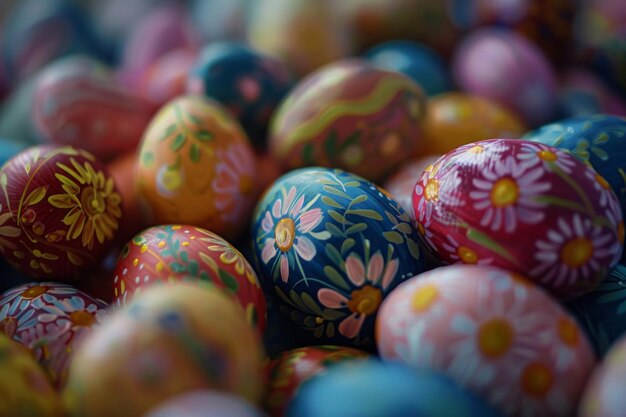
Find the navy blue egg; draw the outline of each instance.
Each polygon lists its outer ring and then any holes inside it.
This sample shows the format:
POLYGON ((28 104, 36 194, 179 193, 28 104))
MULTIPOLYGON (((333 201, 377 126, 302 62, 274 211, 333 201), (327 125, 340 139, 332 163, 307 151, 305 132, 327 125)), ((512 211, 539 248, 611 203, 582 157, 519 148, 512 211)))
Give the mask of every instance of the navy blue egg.
POLYGON ((602 358, 617 340, 626 333, 626 265, 619 264, 610 271, 606 279, 592 292, 568 303, 567 306, 577 318, 579 322, 584 328, 598 355, 602 358))
POLYGON ((364 360, 339 364, 305 382, 300 388, 287 409, 286 417, 400 417, 417 416, 440 417, 493 417, 501 415, 478 398, 462 389, 445 376, 427 370, 419 371, 411 369, 399 363, 387 363, 376 360, 364 360))
POLYGON ((313 338, 312 344, 327 344, 344 345, 370 349, 374 347, 374 327, 377 311, 384 297, 403 281, 423 271, 423 255, 409 216, 386 192, 361 177, 339 170, 323 168, 304 168, 287 174, 276 181, 268 190, 258 205, 253 219, 252 234, 258 271, 266 291, 270 293, 282 315, 289 318, 303 333, 313 338))
POLYGON ((439 55, 429 47, 416 42, 408 41, 389 41, 381 44, 369 50, 365 56, 374 64, 383 69, 399 72, 407 76, 420 85, 429 97, 438 94, 451 90, 451 80, 449 74, 443 61, 439 55))
POLYGON ((595 115, 593 116, 572 118, 546 125, 525 135, 524 138, 569 151, 581 160, 591 165, 606 181, 611 187, 617 196, 621 206, 622 212, 626 214, 626 118, 617 116, 605 115, 595 115))
POLYGON ((293 80, 287 68, 282 61, 262 54, 242 44, 229 42, 215 42, 203 49, 193 67, 188 80, 188 92, 195 94, 203 94, 220 102, 228 108, 237 118, 254 144, 264 146, 266 142, 266 133, 270 119, 277 105, 292 86, 293 80))
POLYGON ((31 75, 37 70, 55 59, 72 53, 89 54, 102 59, 110 58, 110 52, 96 33, 89 16, 76 2, 68 0, 26 0, 21 2, 6 19, 7 24, 2 43, 2 58, 10 80, 15 81, 31 75))

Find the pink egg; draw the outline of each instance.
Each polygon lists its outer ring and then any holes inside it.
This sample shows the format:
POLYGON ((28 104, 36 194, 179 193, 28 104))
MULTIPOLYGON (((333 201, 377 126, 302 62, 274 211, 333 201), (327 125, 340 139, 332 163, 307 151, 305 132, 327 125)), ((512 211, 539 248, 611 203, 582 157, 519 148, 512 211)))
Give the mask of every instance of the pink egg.
POLYGON ((503 29, 481 29, 468 36, 456 49, 453 65, 453 71, 459 85, 463 90, 495 100, 515 110, 531 125, 537 125, 547 122, 555 115, 556 105, 556 77, 546 57, 537 47, 521 36, 512 31, 503 29))
POLYGON ((36 82, 33 104, 33 119, 39 133, 45 141, 62 145, 76 145, 102 159, 106 160, 136 148, 151 117, 151 108, 146 102, 124 90, 117 85, 108 69, 90 58, 74 56, 52 64, 40 73, 36 82))
POLYGON ((377 321, 377 337, 379 352, 383 359, 400 361, 416 368, 426 368, 444 373, 466 388, 479 395, 507 416, 571 416, 595 361, 591 347, 577 324, 560 305, 539 288, 515 274, 494 268, 482 266, 459 265, 439 268, 419 275, 398 286, 382 304, 377 321))
POLYGON ((565 151, 530 141, 517 139, 493 139, 465 145, 443 156, 422 175, 415 187, 413 198, 413 205, 421 238, 445 263, 460 263, 497 266, 524 275, 561 298, 572 298, 591 291, 602 281, 610 269, 620 259, 624 240, 624 225, 619 201, 607 181, 594 170, 565 151))
POLYGON ((578 414, 579 417, 619 417, 623 416, 626 409, 626 396, 624 396, 624 381, 626 381, 626 337, 623 337, 618 343, 614 345, 605 358, 603 363, 597 367, 588 384, 582 399, 578 414))
POLYGON ((120 77, 123 83, 135 89, 139 89, 145 72, 157 59, 168 52, 181 48, 189 48, 193 49, 196 45, 197 35, 191 30, 193 26, 184 8, 174 4, 166 4, 159 7, 153 8, 139 23, 130 34, 124 47, 122 59, 120 77))
POLYGON ((146 100, 150 102, 156 107, 161 107, 167 102, 176 97, 185 93, 188 74, 196 58, 196 52, 191 49, 184 48, 180 48, 167 53, 158 58, 148 67, 140 81, 140 93, 146 100))
POLYGON ((427 156, 415 159, 408 162, 401 166, 384 184, 384 188, 413 219, 414 215, 412 201, 413 191, 416 183, 423 173, 425 168, 434 163, 440 156, 427 156))

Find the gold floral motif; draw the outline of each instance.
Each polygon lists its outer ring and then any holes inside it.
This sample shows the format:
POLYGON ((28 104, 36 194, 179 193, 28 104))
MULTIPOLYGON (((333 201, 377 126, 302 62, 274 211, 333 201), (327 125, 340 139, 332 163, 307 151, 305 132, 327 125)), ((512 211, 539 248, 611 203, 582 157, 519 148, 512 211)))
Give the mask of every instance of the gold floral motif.
POLYGON ((82 245, 90 250, 93 248, 94 234, 100 244, 104 243, 105 239, 113 239, 115 231, 118 227, 118 219, 122 218, 120 208, 121 198, 114 188, 114 182, 111 177, 107 178, 102 171, 96 171, 88 161, 81 164, 70 157, 71 167, 59 162, 55 165, 67 174, 56 173, 55 177, 59 180, 65 193, 53 195, 48 198, 48 202, 53 206, 60 209, 70 209, 62 221, 69 229, 66 235, 67 240, 76 239, 82 235, 82 245))
MULTIPOLYGON (((0 214, 0 252, 5 252, 6 249, 16 249, 16 245, 11 241, 6 238, 15 238, 21 236, 21 230, 16 227, 5 224, 11 217, 11 212, 0 214)), ((0 203, 0 213, 2 210, 2 206, 0 203)))

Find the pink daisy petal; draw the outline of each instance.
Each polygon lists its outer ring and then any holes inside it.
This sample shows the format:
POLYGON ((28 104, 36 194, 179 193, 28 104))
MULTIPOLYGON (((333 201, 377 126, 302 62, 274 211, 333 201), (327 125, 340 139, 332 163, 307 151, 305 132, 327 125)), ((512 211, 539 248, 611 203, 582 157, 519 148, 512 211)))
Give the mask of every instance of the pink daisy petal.
POLYGON ((281 254, 280 259, 280 273, 282 281, 286 283, 288 281, 289 277, 289 264, 287 259, 287 255, 281 254))
POLYGON ((315 247, 312 241, 308 238, 304 236, 297 237, 293 246, 299 256, 303 259, 307 261, 312 260, 316 253, 315 247))
POLYGON ((303 233, 308 233, 313 229, 321 222, 322 218, 322 214, 321 209, 317 208, 316 209, 312 209, 305 212, 300 215, 299 219, 299 223, 297 227, 298 230, 303 233))
POLYGON ((262 252, 262 256, 261 256, 263 263, 267 264, 271 259, 275 257, 277 250, 274 244, 275 243, 273 239, 266 239, 262 252))
POLYGON ((384 267, 384 260, 380 252, 376 252, 372 257, 367 267, 366 276, 368 281, 372 282, 376 282, 381 275, 383 271, 384 267))
POLYGON ((357 286, 361 286, 365 281, 365 268, 361 260, 355 255, 351 253, 348 257, 345 262, 346 272, 350 281, 357 286))
POLYGON ((281 215, 287 214, 287 213, 289 209, 292 204, 296 194, 296 189, 295 187, 291 187, 285 199, 284 205, 283 205, 281 215))
POLYGON ((341 334, 346 337, 351 339, 356 337, 360 331, 363 325, 366 316, 360 314, 354 313, 345 319, 339 324, 338 329, 341 334))
POLYGON ((391 283, 392 281, 395 277, 399 267, 399 261, 396 259, 394 259, 388 263, 382 280, 382 287, 386 290, 391 283))
POLYGON ((274 226, 274 222, 272 216, 271 216, 269 211, 266 211, 262 223, 262 230, 266 233, 270 232, 272 230, 274 226))
POLYGON ((333 290, 327 288, 323 288, 318 291, 318 299, 320 303, 324 306, 328 308, 336 309, 345 307, 345 306, 349 300, 341 294, 333 290))

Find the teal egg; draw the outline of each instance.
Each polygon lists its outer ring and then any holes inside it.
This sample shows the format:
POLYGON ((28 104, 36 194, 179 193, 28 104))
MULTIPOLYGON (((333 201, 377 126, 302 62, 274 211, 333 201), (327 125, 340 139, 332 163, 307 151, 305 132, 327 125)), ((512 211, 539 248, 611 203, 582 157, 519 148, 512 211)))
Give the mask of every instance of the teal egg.
POLYGON ((258 270, 266 291, 275 299, 271 304, 297 328, 301 336, 311 344, 330 344, 359 347, 365 349, 374 348, 374 327, 376 315, 381 302, 399 283, 423 271, 423 254, 417 242, 417 236, 409 216, 385 191, 363 178, 337 169, 317 168, 306 168, 291 172, 280 178, 270 187, 258 205, 253 219, 252 234, 258 270))
POLYGON ((626 214, 626 118, 617 116, 599 114, 592 116, 571 118, 543 126, 536 130, 526 134, 523 138, 569 151, 577 158, 590 165, 606 180, 617 196, 624 214, 626 214))
POLYGON ((613 345, 622 335, 626 335, 626 265, 618 263, 610 272, 603 282, 595 289, 591 293, 587 294, 568 303, 567 306, 585 330, 598 356, 603 357, 613 345))
POLYGON ((362 360, 334 365, 325 372, 311 378, 302 385, 287 410, 286 417, 398 417, 415 416, 446 417, 450 416, 461 417, 495 417, 501 415, 487 405, 479 398, 461 388, 448 378, 432 371, 411 369, 399 363, 386 363, 375 360, 362 360))
POLYGON ((28 147, 27 143, 23 143, 8 139, 0 138, 0 166, 4 165, 7 161, 28 147))

